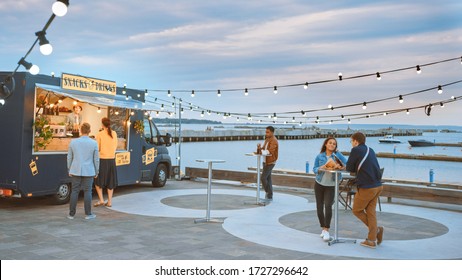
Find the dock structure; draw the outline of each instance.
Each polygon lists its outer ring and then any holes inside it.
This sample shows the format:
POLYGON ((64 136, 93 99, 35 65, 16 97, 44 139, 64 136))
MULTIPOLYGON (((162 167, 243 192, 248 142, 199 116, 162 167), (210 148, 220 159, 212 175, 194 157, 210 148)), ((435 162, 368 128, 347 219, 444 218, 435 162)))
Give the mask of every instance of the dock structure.
MULTIPOLYGON (((376 156, 380 158, 390 158, 401 159, 422 160, 444 161, 451 162, 462 162, 462 157, 451 156, 443 155, 428 155, 406 154, 398 154, 382 152, 378 152, 377 151, 376 156)), ((349 156, 350 152, 346 151, 342 151, 341 153, 346 156, 349 156)))
MULTIPOLYGON (((265 134, 265 129, 263 128, 236 129, 202 130, 204 131, 190 130, 182 130, 181 142, 199 142, 222 141, 241 141, 264 140, 265 134)), ((276 137, 280 140, 301 140, 325 138, 333 136, 337 138, 348 138, 357 130, 345 130, 323 129, 305 129, 283 128, 277 128, 275 132, 276 137)), ((396 136, 419 136, 423 134, 420 130, 397 130, 360 130, 368 137, 381 137, 391 133, 396 136)), ((175 144, 180 140, 177 134, 172 130, 165 130, 172 135, 172 140, 175 144)))

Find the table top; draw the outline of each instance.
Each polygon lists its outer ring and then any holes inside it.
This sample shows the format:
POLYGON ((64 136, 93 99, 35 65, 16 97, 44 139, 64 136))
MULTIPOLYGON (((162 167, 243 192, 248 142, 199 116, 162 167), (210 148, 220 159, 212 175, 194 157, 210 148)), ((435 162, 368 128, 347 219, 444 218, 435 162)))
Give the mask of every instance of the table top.
MULTIPOLYGON (((350 172, 347 171, 343 169, 326 169, 320 168, 319 170, 324 172, 335 173, 344 173, 346 175, 350 175, 350 172)), ((354 177, 353 175, 352 178, 354 177)))
POLYGON ((203 162, 210 163, 208 162, 217 163, 222 163, 226 162, 225 160, 215 159, 196 159, 197 162, 203 162))
POLYGON ((253 153, 247 153, 244 155, 249 156, 271 156, 271 154, 264 155, 255 153, 256 152, 251 152, 253 153))

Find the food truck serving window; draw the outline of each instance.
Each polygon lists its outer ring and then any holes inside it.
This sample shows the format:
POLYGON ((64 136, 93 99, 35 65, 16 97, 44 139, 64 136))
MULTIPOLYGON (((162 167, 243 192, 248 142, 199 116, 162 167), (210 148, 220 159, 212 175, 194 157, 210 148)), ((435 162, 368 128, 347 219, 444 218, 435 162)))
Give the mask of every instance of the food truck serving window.
POLYGON ((35 153, 67 153, 70 141, 80 135, 79 129, 82 123, 89 123, 91 127, 90 137, 94 137, 102 129, 101 118, 106 117, 111 120, 111 128, 117 133, 118 141, 118 150, 127 150, 129 129, 126 121, 130 113, 130 109, 109 106, 103 102, 99 102, 95 97, 96 102, 86 102, 85 98, 60 91, 54 91, 46 88, 36 87, 35 97, 34 126, 34 135, 33 144, 35 153))

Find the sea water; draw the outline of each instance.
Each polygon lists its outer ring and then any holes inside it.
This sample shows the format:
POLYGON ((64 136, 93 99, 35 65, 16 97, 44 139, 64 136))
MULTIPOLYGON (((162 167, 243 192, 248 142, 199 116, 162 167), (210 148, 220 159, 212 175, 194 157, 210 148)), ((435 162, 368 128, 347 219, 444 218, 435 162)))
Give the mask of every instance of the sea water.
MULTIPOLYGON (((244 154, 255 151, 257 144, 263 141, 246 141, 200 142, 189 142, 181 144, 181 166, 184 173, 185 167, 205 167, 204 163, 196 162, 196 159, 221 159, 227 162, 214 165, 214 169, 245 171, 250 167, 256 167, 256 158, 247 156, 244 154)), ((434 181, 442 183, 462 184, 462 162, 453 162, 426 160, 396 159, 388 158, 378 158, 380 166, 384 168, 384 178, 390 179, 429 182, 431 168, 434 173, 434 181)), ((424 147, 411 147, 407 141, 422 139, 443 143, 455 143, 462 142, 462 133, 424 132, 422 136, 407 136, 395 137, 403 143, 397 144, 383 144, 378 141, 379 137, 367 137, 366 144, 377 152, 384 152, 393 153, 396 148, 396 154, 437 155, 442 155, 462 157, 462 147, 444 147, 440 146, 424 147)), ((319 153, 324 139, 309 139, 305 140, 279 140, 279 158, 275 168, 305 172, 306 162, 310 164, 310 174, 314 165, 314 160, 319 153)), ((338 138, 338 151, 351 151, 351 144, 349 138, 338 138)), ((179 156, 177 143, 168 148, 172 159, 172 164, 178 165, 176 158, 179 156)), ((207 125, 186 125, 182 129, 204 130, 207 125)), ((368 125, 364 125, 369 129, 376 129, 368 125)), ((223 129, 231 129, 229 125, 223 129)), ((162 131, 162 127, 158 128, 162 131)))

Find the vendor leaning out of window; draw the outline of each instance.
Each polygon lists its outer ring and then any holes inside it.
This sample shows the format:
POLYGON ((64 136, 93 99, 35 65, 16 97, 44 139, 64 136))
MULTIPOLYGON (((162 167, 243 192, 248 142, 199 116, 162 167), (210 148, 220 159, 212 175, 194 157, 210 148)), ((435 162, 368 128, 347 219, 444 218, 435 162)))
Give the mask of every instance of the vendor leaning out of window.
POLYGON ((79 104, 73 106, 73 112, 68 115, 67 118, 68 127, 72 128, 73 131, 79 131, 79 127, 81 123, 82 125, 82 115, 81 113, 82 109, 81 105, 77 105, 79 104))

